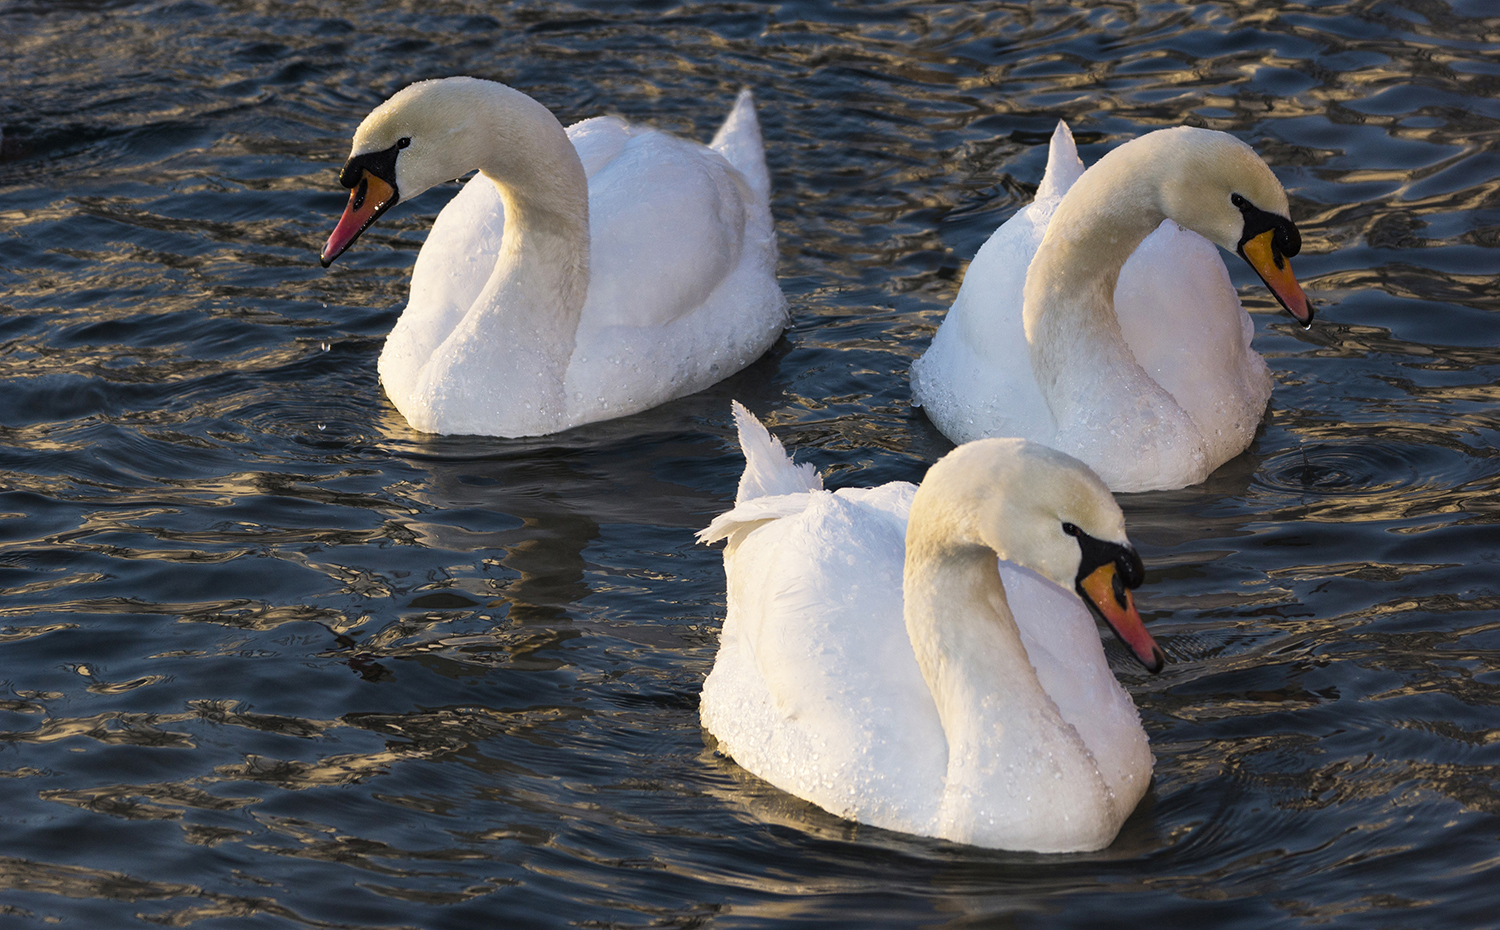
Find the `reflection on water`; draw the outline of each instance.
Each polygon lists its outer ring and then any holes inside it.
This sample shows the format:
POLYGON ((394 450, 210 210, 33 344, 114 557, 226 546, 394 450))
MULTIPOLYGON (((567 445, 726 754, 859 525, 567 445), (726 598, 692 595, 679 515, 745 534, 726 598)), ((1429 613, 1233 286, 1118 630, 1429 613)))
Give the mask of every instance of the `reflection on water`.
POLYGON ((1007 5, 484 3, 33 2, 0 2, 0 128, 0 795, 0 914, 15 923, 360 926, 871 926, 1375 925, 1470 928, 1495 922, 1486 866, 1495 859, 1500 590, 1495 581, 1500 381, 1494 251, 1500 240, 1496 20, 1476 2, 1007 5), (835 486, 917 479, 949 445, 908 403, 906 374, 956 293, 965 263, 994 228, 1033 195, 1056 119, 1070 121, 1087 162, 1149 128, 1186 123, 1228 130, 1254 144, 1286 183, 1304 242, 1297 270, 1321 311, 1311 331, 1286 322, 1251 272, 1230 261, 1277 385, 1257 443, 1199 487, 1120 498, 1149 570, 1138 600, 1171 664, 1153 678, 1106 645, 1139 706, 1158 761, 1153 789, 1109 850, 1061 858, 977 850, 850 825, 766 786, 714 753, 696 718, 724 607, 720 555, 691 536, 732 499, 739 472, 727 402, 739 397, 835 486), (703 138, 742 85, 761 101, 792 331, 764 360, 709 391, 630 418, 531 441, 420 436, 382 397, 374 367, 442 193, 392 210, 356 253, 325 273, 315 253, 344 203, 334 177, 359 117, 406 82, 459 72, 512 82, 570 121, 612 112, 703 138))

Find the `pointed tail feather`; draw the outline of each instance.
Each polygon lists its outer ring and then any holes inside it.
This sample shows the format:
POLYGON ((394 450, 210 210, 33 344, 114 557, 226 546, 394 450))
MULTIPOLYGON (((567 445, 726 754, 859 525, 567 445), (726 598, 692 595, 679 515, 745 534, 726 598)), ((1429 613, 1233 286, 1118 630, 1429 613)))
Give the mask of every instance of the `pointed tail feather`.
POLYGON ((764 522, 796 515, 804 511, 813 498, 811 493, 824 490, 821 479, 811 464, 795 465, 781 443, 740 403, 732 400, 732 408, 746 465, 738 489, 735 507, 717 517, 696 536, 700 543, 710 543, 733 536, 736 532, 747 531, 764 522))
POLYGON ((741 91, 733 108, 711 142, 709 147, 718 152, 745 177, 754 191, 762 198, 769 199, 770 185, 769 173, 765 161, 763 143, 752 92, 747 88, 741 91))
POLYGON ((1050 142, 1047 166, 1035 198, 1039 201, 1054 197, 1060 198, 1077 180, 1084 170, 1084 166, 1078 155, 1075 141, 1070 129, 1064 121, 1059 121, 1050 142))
POLYGON ((754 415, 738 402, 733 400, 732 407, 738 431, 740 445, 746 458, 746 467, 739 484, 735 503, 742 504, 759 497, 808 492, 823 489, 823 484, 812 464, 794 464, 780 440, 772 436, 754 415))

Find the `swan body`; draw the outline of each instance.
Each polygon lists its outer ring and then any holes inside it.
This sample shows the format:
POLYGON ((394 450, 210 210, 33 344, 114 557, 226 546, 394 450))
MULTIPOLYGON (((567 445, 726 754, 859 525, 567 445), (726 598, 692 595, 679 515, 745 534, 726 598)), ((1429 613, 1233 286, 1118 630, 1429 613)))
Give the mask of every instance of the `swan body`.
POLYGON ((734 507, 699 534, 702 541, 726 539, 727 614, 715 663, 702 689, 701 720, 725 753, 750 772, 841 817, 893 830, 997 848, 1054 852, 1106 847, 1148 787, 1153 761, 1136 709, 1108 668, 1093 618, 1075 589, 1088 595, 1148 668, 1159 669, 1163 656, 1144 629, 1126 588, 1140 582, 1139 560, 1126 539, 1122 515, 1104 485, 1077 460, 1025 440, 989 439, 959 447, 931 468, 920 489, 903 481, 871 489, 824 490, 810 466, 796 466, 753 415, 734 405, 747 465, 734 507))
POLYGON ((786 304, 776 279, 776 242, 769 206, 769 181, 752 96, 745 91, 708 147, 610 116, 585 120, 564 130, 550 112, 529 97, 502 84, 466 77, 414 83, 371 112, 358 130, 340 181, 351 189, 350 205, 322 253, 326 266, 393 203, 478 168, 478 173, 441 212, 415 263, 408 305, 384 344, 378 367, 387 394, 413 428, 428 432, 511 436, 542 435, 601 419, 626 415, 705 388, 750 364, 774 342, 786 325, 786 304))
POLYGON ((997 229, 971 262, 959 293, 929 349, 912 367, 913 398, 940 430, 956 443, 997 434, 1035 439, 1082 459, 1116 492, 1194 485, 1250 444, 1271 393, 1271 380, 1265 363, 1250 345, 1253 329, 1214 244, 1237 251, 1255 268, 1289 312, 1306 326, 1313 314, 1286 261, 1301 245, 1280 183, 1250 147, 1225 133, 1184 127, 1154 132, 1123 144, 1085 172, 1068 128, 1060 122, 1050 145, 1047 169, 1034 201, 997 229))

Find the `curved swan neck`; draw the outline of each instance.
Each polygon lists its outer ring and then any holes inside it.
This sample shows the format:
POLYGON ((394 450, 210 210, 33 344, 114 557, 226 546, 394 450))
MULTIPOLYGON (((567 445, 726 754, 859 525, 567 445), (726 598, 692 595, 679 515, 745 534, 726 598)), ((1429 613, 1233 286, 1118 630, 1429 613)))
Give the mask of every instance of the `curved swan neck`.
POLYGON ((1000 581, 995 553, 986 547, 944 548, 912 544, 909 539, 905 566, 904 611, 907 629, 919 665, 933 695, 952 752, 981 741, 1012 711, 1011 705, 1022 703, 1028 685, 1039 689, 1000 581))
POLYGON ((941 721, 948 759, 934 835, 987 845, 1001 837, 1015 849, 1099 848, 1114 835, 1120 813, 1088 745, 1062 714, 1036 672, 1011 609, 997 560, 1010 560, 1061 586, 1077 578, 1083 563, 1078 533, 1124 541, 1123 517, 1105 485, 1079 461, 1040 444, 1016 439, 990 438, 962 445, 932 466, 912 500, 907 529, 904 575, 904 621, 914 654, 941 721))
POLYGON ((496 306, 534 320, 545 327, 562 326, 568 330, 569 343, 588 290, 589 244, 588 181, 581 161, 565 130, 549 110, 526 95, 504 85, 480 81, 483 91, 472 98, 472 124, 454 142, 469 148, 462 161, 495 185, 504 203, 506 220, 495 276, 508 283, 503 291, 524 291, 496 306))
POLYGON ((1134 153, 1117 148, 1080 177, 1059 204, 1026 274, 1023 316, 1035 377, 1055 417, 1063 419, 1062 398, 1071 395, 1066 382, 1074 375, 1093 378, 1101 367, 1134 359, 1122 337, 1112 298, 1121 268, 1137 247, 1166 217, 1161 202, 1163 159, 1141 156, 1138 145, 1134 153))
MULTIPOLYGON (((947 746, 945 775, 933 825, 938 835, 965 842, 983 842, 991 830, 1002 836, 1022 831, 1030 816, 1019 798, 1030 797, 1027 755, 1035 747, 1056 745, 1056 713, 1033 668, 1006 599, 994 552, 982 546, 955 549, 915 546, 908 542, 905 578, 905 620, 916 659, 933 697, 947 746)), ((1042 841, 1026 838, 1023 849, 1042 841)))
POLYGON ((980 500, 986 486, 1005 485, 1005 476, 964 468, 963 456, 955 455, 935 466, 914 500, 908 525, 904 574, 904 619, 916 658, 935 701, 948 741, 951 760, 989 754, 985 751, 1006 729, 1008 719, 1025 715, 1025 706, 1044 696, 1017 629, 998 570, 996 540, 987 540, 980 524, 987 518, 980 500))

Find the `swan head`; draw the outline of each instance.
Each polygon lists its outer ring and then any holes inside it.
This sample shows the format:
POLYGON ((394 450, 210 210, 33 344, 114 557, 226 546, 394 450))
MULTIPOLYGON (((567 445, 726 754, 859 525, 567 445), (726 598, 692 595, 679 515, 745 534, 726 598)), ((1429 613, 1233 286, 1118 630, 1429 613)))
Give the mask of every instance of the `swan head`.
POLYGON ((496 150, 505 151, 514 140, 507 137, 508 121, 494 119, 496 112, 531 110, 525 116, 555 123, 555 118, 532 99, 502 84, 469 77, 455 77, 418 82, 405 88, 371 111, 355 132, 349 157, 339 172, 339 183, 351 191, 348 206, 320 255, 324 268, 352 245, 359 235, 395 204, 415 197, 434 186, 485 166, 486 152, 479 147, 487 143, 496 150))
POLYGON ((1160 172, 1160 205, 1163 214, 1229 251, 1239 254, 1258 274, 1285 310, 1306 328, 1312 324, 1313 310, 1292 272, 1289 260, 1300 251, 1300 233, 1290 218, 1286 192, 1268 166, 1248 144, 1226 133, 1187 126, 1150 133, 1117 149, 1142 148, 1137 155, 1160 172))
POLYGON ((1146 630, 1130 592, 1145 579, 1142 561, 1126 535, 1123 514, 1104 482, 1083 462, 1044 445, 1023 439, 995 438, 968 443, 949 453, 929 470, 913 502, 908 532, 908 551, 923 545, 921 535, 945 537, 947 545, 965 549, 982 546, 998 557, 1030 569, 1077 595, 1128 647, 1141 664, 1154 674, 1164 666, 1165 655, 1146 630))

